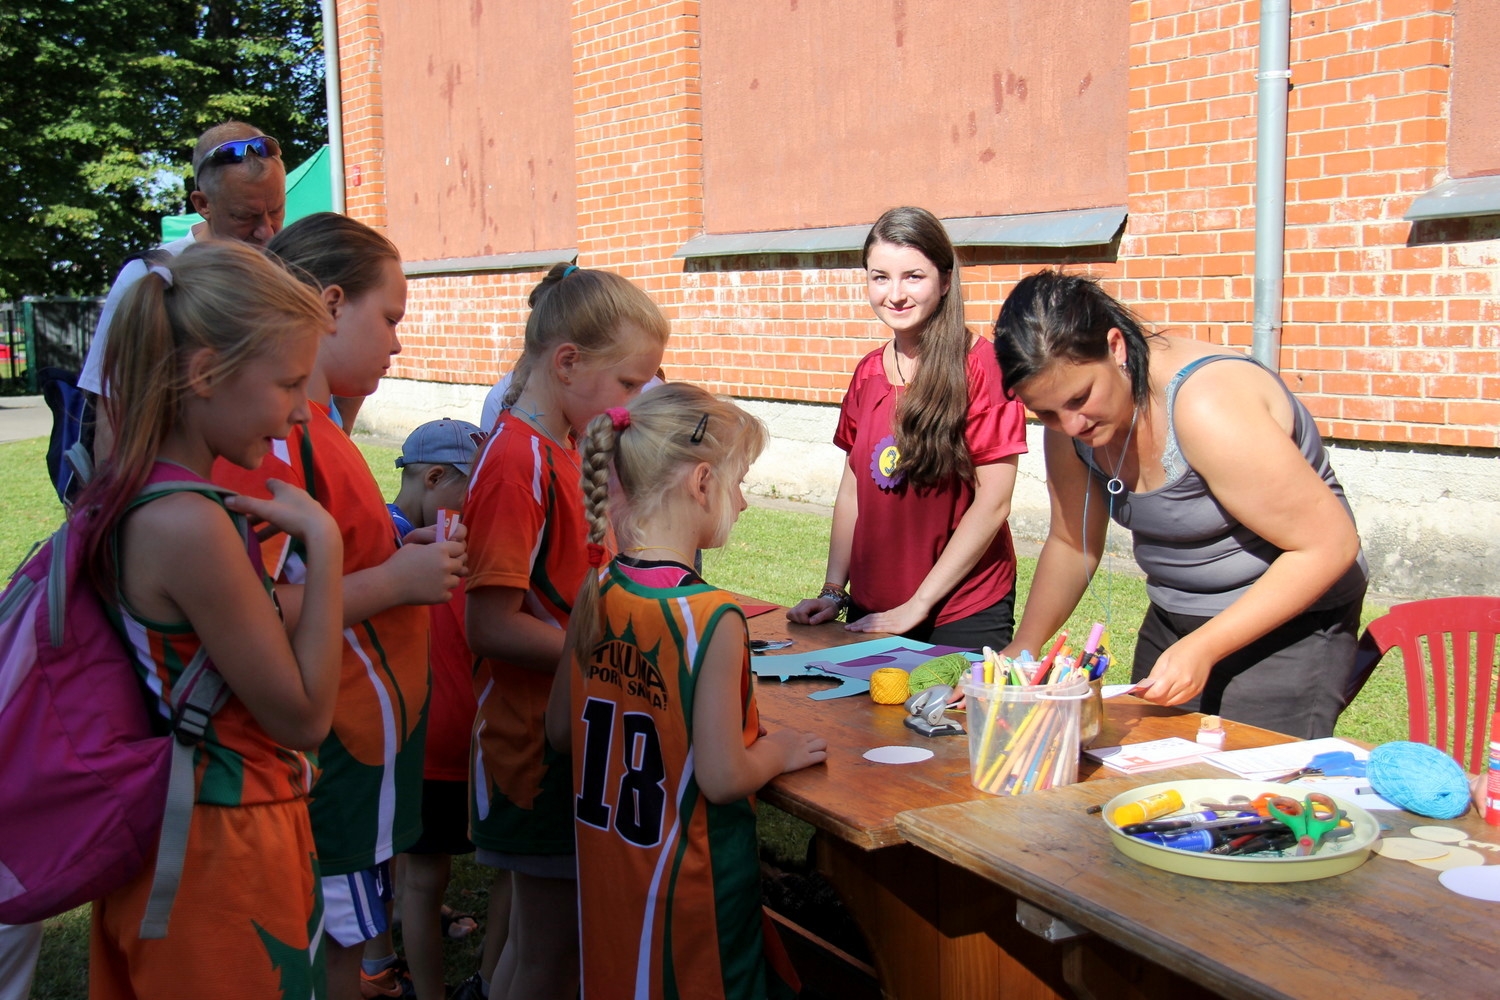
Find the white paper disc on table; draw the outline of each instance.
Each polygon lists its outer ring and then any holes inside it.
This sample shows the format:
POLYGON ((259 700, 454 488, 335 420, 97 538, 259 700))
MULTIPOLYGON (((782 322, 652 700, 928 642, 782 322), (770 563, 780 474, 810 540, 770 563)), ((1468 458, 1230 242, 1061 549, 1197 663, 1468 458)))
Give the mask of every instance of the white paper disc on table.
POLYGON ((1470 866, 1440 872, 1439 880, 1447 888, 1459 894, 1481 900, 1500 902, 1500 866, 1491 866, 1477 867, 1470 866))
POLYGON ((929 749, 918 747, 895 745, 872 748, 863 754, 864 758, 875 763, 892 764, 904 764, 924 761, 933 757, 934 753, 929 749))
POLYGON ((1410 829, 1411 837, 1433 842, 1449 844, 1456 844, 1468 838, 1463 831, 1453 828, 1438 826, 1420 826, 1410 829))
POLYGON ((1467 848, 1448 846, 1444 855, 1433 859, 1412 859, 1412 863, 1431 870, 1443 871, 1466 867, 1480 866, 1484 864, 1484 855, 1479 852, 1467 848))
POLYGON ((1407 838, 1382 838, 1374 844, 1373 849, 1384 857, 1392 859, 1413 861, 1425 859, 1434 859, 1445 856, 1448 850, 1444 845, 1432 842, 1407 838))

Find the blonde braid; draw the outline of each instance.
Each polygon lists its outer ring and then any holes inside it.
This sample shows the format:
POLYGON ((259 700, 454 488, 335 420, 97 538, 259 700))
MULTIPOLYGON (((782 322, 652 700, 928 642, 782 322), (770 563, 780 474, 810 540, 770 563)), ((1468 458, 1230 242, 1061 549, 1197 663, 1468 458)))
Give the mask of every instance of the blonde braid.
MULTIPOLYGON (((599 415, 592 419, 586 429, 582 445, 581 486, 584 494, 586 518, 589 526, 587 540, 589 544, 602 545, 609 526, 608 512, 610 467, 617 443, 616 434, 609 415, 599 415)), ((599 594, 599 580, 604 568, 591 566, 585 576, 574 604, 572 619, 578 621, 571 655, 581 670, 594 647, 603 636, 605 626, 599 594)))
POLYGON ((589 527, 588 541, 598 544, 603 541, 608 525, 608 488, 610 464, 613 458, 616 445, 616 435, 609 416, 602 414, 592 419, 586 429, 582 452, 582 484, 589 527))

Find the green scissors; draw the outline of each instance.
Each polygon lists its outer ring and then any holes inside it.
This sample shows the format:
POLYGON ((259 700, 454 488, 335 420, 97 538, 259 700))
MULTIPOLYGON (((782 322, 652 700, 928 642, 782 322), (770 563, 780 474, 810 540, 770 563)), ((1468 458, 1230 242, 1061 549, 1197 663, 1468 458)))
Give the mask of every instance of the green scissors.
POLYGON ((1326 794, 1314 792, 1301 801, 1287 796, 1275 796, 1268 802, 1271 816, 1285 824, 1298 838, 1296 855, 1303 856, 1314 854, 1326 836, 1337 831, 1346 816, 1326 794))

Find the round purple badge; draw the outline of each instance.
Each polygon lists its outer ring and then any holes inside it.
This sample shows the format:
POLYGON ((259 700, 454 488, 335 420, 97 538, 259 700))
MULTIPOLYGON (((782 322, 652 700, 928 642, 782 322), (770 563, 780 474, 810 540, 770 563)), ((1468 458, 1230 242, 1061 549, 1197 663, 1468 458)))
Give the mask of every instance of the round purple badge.
POLYGON ((874 481, 881 489, 892 490, 902 482, 904 475, 898 471, 900 453, 893 435, 886 435, 877 444, 872 454, 870 469, 874 481))

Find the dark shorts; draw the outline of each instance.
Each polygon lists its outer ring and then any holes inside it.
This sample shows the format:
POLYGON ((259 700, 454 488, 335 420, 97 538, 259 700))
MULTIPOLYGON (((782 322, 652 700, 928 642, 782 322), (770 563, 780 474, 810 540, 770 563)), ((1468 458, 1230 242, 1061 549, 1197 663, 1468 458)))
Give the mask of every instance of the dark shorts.
MULTIPOLYGON (((904 637, 916 641, 977 651, 987 645, 998 651, 1009 645, 1013 637, 1015 592, 1013 587, 1008 594, 994 604, 961 619, 941 625, 928 621, 904 633, 904 637)), ((871 612, 851 603, 846 616, 847 621, 855 621, 871 612)))
POLYGON ((472 853, 476 849, 468 837, 468 783, 463 781, 445 781, 424 779, 422 789, 422 834, 406 853, 459 855, 472 853))
MULTIPOLYGON (((1201 696, 1178 707, 1191 711, 1199 711, 1301 738, 1320 738, 1332 735, 1336 719, 1345 707, 1345 690, 1353 673, 1363 596, 1338 608, 1304 613, 1214 665, 1201 696)), ((1212 619, 1168 612, 1152 603, 1139 630, 1131 681, 1144 680, 1164 649, 1212 619)))

